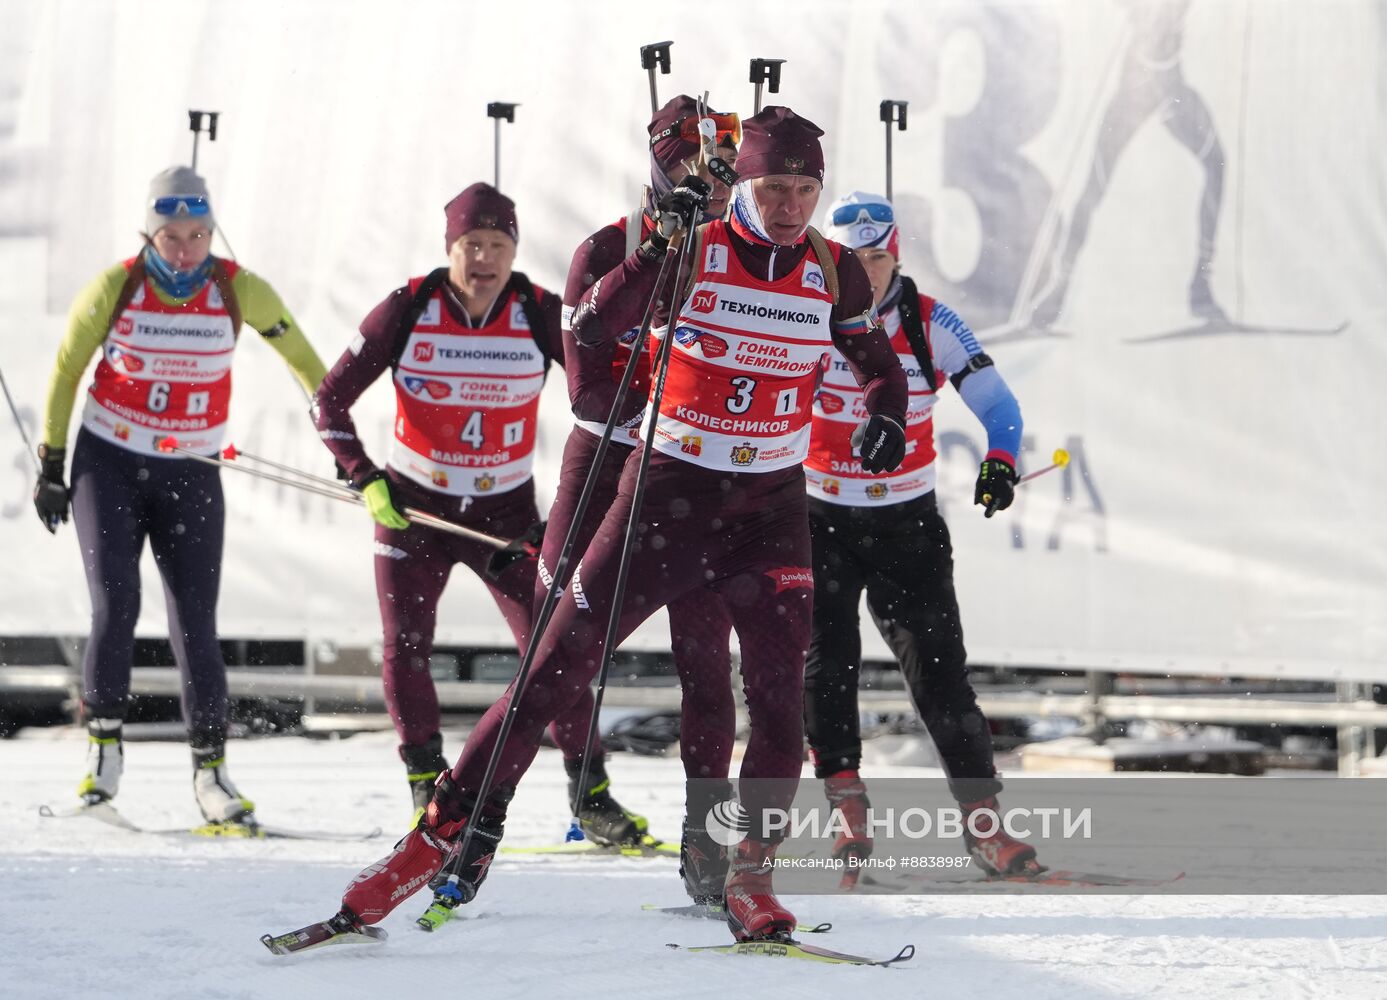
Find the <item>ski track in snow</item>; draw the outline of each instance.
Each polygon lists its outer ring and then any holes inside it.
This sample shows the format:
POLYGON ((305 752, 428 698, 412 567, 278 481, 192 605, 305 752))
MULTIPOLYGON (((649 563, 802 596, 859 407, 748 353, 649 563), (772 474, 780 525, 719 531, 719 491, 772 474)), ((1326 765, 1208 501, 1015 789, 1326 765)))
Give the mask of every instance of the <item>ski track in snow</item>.
MULTIPOLYGON (((1149 997, 1387 999, 1387 900, 1379 896, 1101 896, 1097 895, 786 897, 803 921, 833 921, 836 929, 816 942, 834 949, 884 957, 913 942, 917 957, 899 968, 875 969, 673 953, 665 943, 719 944, 731 939, 720 923, 642 913, 641 904, 679 905, 685 900, 675 860, 502 856, 468 916, 429 936, 412 928, 428 897, 418 894, 383 923, 392 938, 385 945, 342 947, 290 958, 269 956, 257 938, 331 916, 351 875, 386 852, 408 823, 408 798, 391 734, 368 734, 341 741, 288 738, 232 742, 228 756, 233 776, 265 822, 287 827, 387 831, 372 843, 210 841, 126 833, 89 820, 41 820, 39 804, 70 805, 84 757, 83 732, 33 729, 0 745, 0 996, 20 998, 183 998, 391 997, 418 990, 467 997, 548 997, 626 990, 650 997, 699 998, 736 995, 803 998, 842 989, 870 991, 872 999, 1024 996, 1029 1000, 1149 997)), ((150 828, 197 823, 185 745, 130 742, 119 805, 132 820, 150 828)), ((678 761, 616 755, 609 766, 620 801, 650 817, 656 835, 677 837, 683 786, 678 761)), ((557 843, 568 821, 558 753, 545 750, 512 804, 506 845, 557 843)))

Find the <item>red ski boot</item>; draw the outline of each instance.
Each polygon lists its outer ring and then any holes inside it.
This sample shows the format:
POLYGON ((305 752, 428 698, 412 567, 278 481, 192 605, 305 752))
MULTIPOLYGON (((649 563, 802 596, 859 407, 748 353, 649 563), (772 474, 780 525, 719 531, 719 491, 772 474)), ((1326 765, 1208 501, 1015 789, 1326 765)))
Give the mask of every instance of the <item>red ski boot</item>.
MULTIPOLYGON (((391 854, 365 869, 354 878, 343 897, 343 910, 363 924, 376 924, 407 898, 426 886, 443 867, 466 825, 470 804, 453 784, 451 773, 445 770, 438 780, 434 796, 416 827, 397 843, 391 854)), ((502 832, 502 821, 483 816, 475 828, 469 850, 470 859, 459 867, 460 882, 467 885, 472 896, 485 877, 502 832)))
POLYGON ((796 918, 778 900, 773 893, 772 878, 774 857, 779 844, 746 840, 737 845, 731 860, 725 887, 726 918, 734 937, 740 941, 763 940, 789 940, 796 926, 796 918))
POLYGON ((842 815, 842 828, 832 848, 832 856, 845 864, 839 889, 853 889, 856 885, 863 869, 849 865, 849 857, 864 860, 872 855, 873 841, 869 833, 868 814, 870 807, 865 786, 856 770, 844 770, 826 778, 824 782, 826 796, 830 805, 842 815))
POLYGON ((971 803, 960 803, 965 825, 964 835, 969 853, 986 874, 994 876, 1038 874, 1046 869, 1036 861, 1036 851, 1032 846, 1010 836, 1002 827, 1001 810, 996 796, 971 803), (968 826, 969 818, 975 811, 991 810, 992 816, 981 816, 975 821, 980 833, 975 835, 968 826))

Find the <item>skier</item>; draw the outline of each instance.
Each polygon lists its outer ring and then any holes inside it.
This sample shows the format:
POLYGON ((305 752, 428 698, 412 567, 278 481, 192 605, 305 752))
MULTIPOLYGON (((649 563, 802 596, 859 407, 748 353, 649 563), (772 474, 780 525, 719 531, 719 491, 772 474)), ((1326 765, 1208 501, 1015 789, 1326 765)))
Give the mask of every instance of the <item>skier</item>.
POLYGON ((1191 0, 1117 0, 1131 24, 1130 39, 1125 50, 1118 81, 1099 126, 1093 159, 1084 189, 1074 207, 1065 243, 1051 264, 1051 274, 1031 318, 1036 328, 1050 328, 1061 314, 1077 259, 1086 241, 1092 215, 1102 201, 1123 151, 1147 119, 1155 114, 1171 136, 1194 156, 1205 177, 1198 208, 1198 239, 1196 260, 1188 290, 1190 314, 1209 323, 1225 323, 1226 315, 1214 296, 1209 281, 1222 202, 1225 159, 1216 124, 1206 102, 1184 77, 1181 62, 1185 18, 1191 0))
MULTIPOLYGON (((805 672, 806 728, 817 778, 823 779, 828 800, 842 811, 847 829, 834 844, 834 856, 869 856, 868 801, 859 770, 861 751, 857 694, 861 660, 858 609, 863 589, 875 624, 899 661, 912 699, 937 748, 952 791, 965 815, 980 808, 996 809, 998 790, 989 728, 968 678, 948 529, 936 506, 932 409, 948 379, 985 428, 989 445, 978 472, 974 500, 989 518, 1012 503, 1023 420, 1016 399, 964 321, 948 307, 919 292, 899 268, 900 237, 891 203, 881 196, 855 192, 832 205, 827 235, 856 251, 871 279, 875 303, 909 380, 906 458, 890 476, 864 477, 852 457, 849 437, 865 411, 863 396, 843 363, 829 363, 814 405, 810 454, 806 463, 815 586, 813 634, 805 672)), ((981 868, 991 874, 1038 870, 1034 849, 998 829, 990 837, 964 832, 968 850, 981 868)))
MULTIPOLYGON (((578 345, 570 325, 576 308, 597 281, 616 280, 627 259, 654 230, 657 202, 686 177, 694 173, 710 184, 709 204, 701 222, 723 217, 731 190, 715 180, 699 162, 696 101, 679 94, 657 111, 649 122, 651 179, 642 208, 594 233, 576 250, 569 272, 564 309, 565 364, 575 424, 566 444, 556 499, 550 512, 539 566, 536 608, 544 599, 613 403, 615 392, 638 335, 641 316, 622 333, 590 348, 578 345)), ((715 589, 695 588, 668 604, 671 646, 681 685, 680 750, 691 794, 687 815, 703 816, 711 806, 730 797, 730 784, 709 781, 729 774, 736 722, 729 645, 732 620, 715 589)), ((637 442, 648 393, 651 349, 636 357, 638 366, 604 460, 573 550, 575 561, 585 551, 602 518, 615 499, 624 464, 637 442)), ((689 850, 687 830, 681 841, 681 869, 688 892, 698 902, 720 902, 727 864, 721 851, 689 850)), ((708 113, 715 124, 720 159, 734 165, 741 124, 736 114, 708 113)), ((608 299, 604 308, 588 308, 582 321, 590 330, 607 329, 608 299)), ((600 777, 591 782, 600 789, 600 777)))
MULTIPOLYGON (((662 605, 707 584, 720 593, 742 638, 744 684, 752 729, 741 771, 741 797, 751 825, 730 863, 725 889, 728 924, 741 940, 788 936, 796 920, 773 894, 771 874, 779 839, 767 811, 788 808, 801 769, 804 650, 808 647, 813 588, 802 462, 808 447, 810 411, 821 356, 832 348, 842 353, 863 387, 867 416, 861 427, 861 463, 868 473, 895 469, 904 454, 905 383, 899 363, 875 316, 869 279, 855 255, 808 229, 823 185, 822 130, 785 107, 770 106, 745 123, 732 221, 704 225, 692 253, 692 292, 666 332, 672 338, 666 394, 653 414, 656 455, 651 458, 617 642, 662 605)), ((441 776, 425 815, 389 856, 358 875, 345 893, 335 926, 353 928, 377 922, 437 873, 476 812, 468 850, 449 865, 465 902, 485 877, 503 830, 506 806, 535 754, 544 726, 578 698, 597 670, 644 447, 636 447, 626 464, 616 500, 606 514, 537 646, 533 672, 516 704, 514 687, 484 715, 452 771, 441 776), (514 723, 500 753, 490 794, 478 792, 506 713, 514 723)), ((670 234, 656 229, 620 267, 586 293, 572 317, 573 336, 581 346, 609 340, 634 326, 654 290, 670 234), (606 309, 602 323, 589 326, 586 317, 606 309)), ((690 227, 707 210, 707 184, 691 176, 660 201, 661 211, 690 227)))
POLYGON ((255 823, 253 803, 241 795, 227 773, 225 749, 228 714, 226 669, 217 638, 216 612, 223 550, 224 502, 218 469, 159 450, 158 442, 173 434, 181 446, 200 454, 215 455, 225 434, 231 391, 231 365, 243 320, 257 330, 283 358, 310 395, 325 373, 321 362, 275 291, 251 271, 210 254, 215 221, 205 180, 187 167, 172 167, 156 175, 150 184, 142 252, 105 270, 75 298, 49 386, 34 504, 50 533, 73 512, 92 603, 92 628, 83 659, 83 711, 89 734, 87 770, 77 792, 89 806, 115 798, 123 770, 122 729, 128 706, 135 628, 140 605, 139 559, 147 537, 165 587, 170 643, 183 680, 182 708, 193 756, 195 797, 208 824, 225 824, 228 832, 247 832, 255 823), (73 456, 71 488, 64 484, 67 433, 78 384, 97 349, 102 351, 84 407, 73 456))
MULTIPOLYGON (((563 361, 558 298, 513 269, 519 233, 514 202, 490 185, 476 182, 446 204, 445 244, 450 264, 395 290, 366 316, 357 336, 323 381, 315 399, 319 434, 365 499, 374 521, 376 582, 384 633, 383 685, 418 816, 431 797, 435 779, 449 766, 442 754, 441 715, 430 666, 437 605, 454 565, 461 562, 482 577, 523 653, 529 641, 535 573, 534 561, 516 561, 494 580, 485 571, 494 549, 483 543, 408 524, 398 509, 407 505, 503 539, 522 535, 538 521, 532 475, 539 398, 550 360, 563 361), (349 411, 363 392, 389 369, 396 396, 395 437, 385 470, 375 466, 359 440, 349 411)), ((623 811, 605 787, 583 804, 582 825, 598 842, 634 842, 646 828, 645 819, 623 811)), ((585 752, 588 714, 577 711, 555 723, 554 735, 572 770, 585 752)), ((594 773, 603 777, 600 743, 593 742, 594 773)))

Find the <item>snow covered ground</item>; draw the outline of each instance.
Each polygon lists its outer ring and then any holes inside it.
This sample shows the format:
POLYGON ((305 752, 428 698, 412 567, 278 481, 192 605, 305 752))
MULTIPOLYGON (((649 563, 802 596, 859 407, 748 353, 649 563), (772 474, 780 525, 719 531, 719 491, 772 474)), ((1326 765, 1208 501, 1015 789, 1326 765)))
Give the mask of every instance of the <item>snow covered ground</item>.
MULTIPOLYGON (((645 997, 808 997, 867 990, 874 999, 975 997, 1037 1000, 1124 997, 1277 998, 1387 998, 1387 900, 1382 897, 1043 896, 791 897, 801 919, 836 923, 824 946, 876 956, 913 942, 916 959, 890 970, 672 953, 666 943, 717 944, 730 939, 721 924, 642 913, 641 903, 679 904, 685 900, 673 860, 504 857, 465 920, 427 936, 411 926, 427 900, 418 896, 387 919, 388 943, 285 958, 271 957, 257 940, 333 914, 348 878, 386 851, 408 822, 408 802, 390 734, 368 734, 341 741, 286 738, 235 742, 230 749, 231 772, 267 824, 348 830, 384 827, 386 834, 372 843, 226 842, 126 833, 90 821, 40 819, 39 804, 68 804, 82 766, 84 734, 68 730, 30 730, 0 745, 0 996, 22 998, 175 998, 532 997, 633 995, 645 997)), ((172 743, 130 743, 120 805, 128 818, 151 828, 195 823, 186 747, 172 743)), ((555 843, 565 826, 564 779, 557 753, 544 750, 513 804, 506 842, 511 845, 555 843)), ((677 836, 681 791, 678 761, 617 755, 609 766, 623 802, 648 815, 657 834, 677 836)))

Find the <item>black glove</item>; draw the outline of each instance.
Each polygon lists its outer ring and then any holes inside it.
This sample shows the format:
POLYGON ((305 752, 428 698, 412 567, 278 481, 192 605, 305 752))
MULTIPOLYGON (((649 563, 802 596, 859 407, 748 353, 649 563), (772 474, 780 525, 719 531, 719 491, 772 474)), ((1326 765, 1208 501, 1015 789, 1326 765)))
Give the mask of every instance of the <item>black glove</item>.
POLYGON ((862 468, 869 473, 891 472, 898 468, 906 455, 906 442, 904 428, 892 418, 881 415, 873 415, 857 427, 851 438, 852 447, 859 453, 862 468))
POLYGON ((537 559, 542 546, 546 524, 543 520, 531 527, 503 548, 496 550, 489 559, 484 571, 485 577, 496 582, 508 568, 515 563, 527 559, 537 559))
POLYGON ((984 506, 985 517, 990 518, 997 511, 1006 509, 1013 503, 1017 475, 1012 466, 1003 459, 985 459, 981 464, 978 477, 976 482, 974 504, 984 506))
POLYGON ((350 485, 351 483, 351 477, 343 465, 334 458, 335 472, 336 479, 350 485))
POLYGON ((69 492, 64 480, 65 448, 52 448, 42 443, 37 450, 42 465, 34 491, 35 508, 41 521, 50 533, 55 533, 59 522, 67 523, 69 516, 69 492))
POLYGON ((667 248, 669 241, 681 230, 690 230, 696 226, 706 213, 712 186, 696 175, 689 175, 681 180, 675 188, 661 198, 657 204, 657 226, 647 241, 662 251, 667 248), (663 246, 658 245, 663 240, 663 246))

